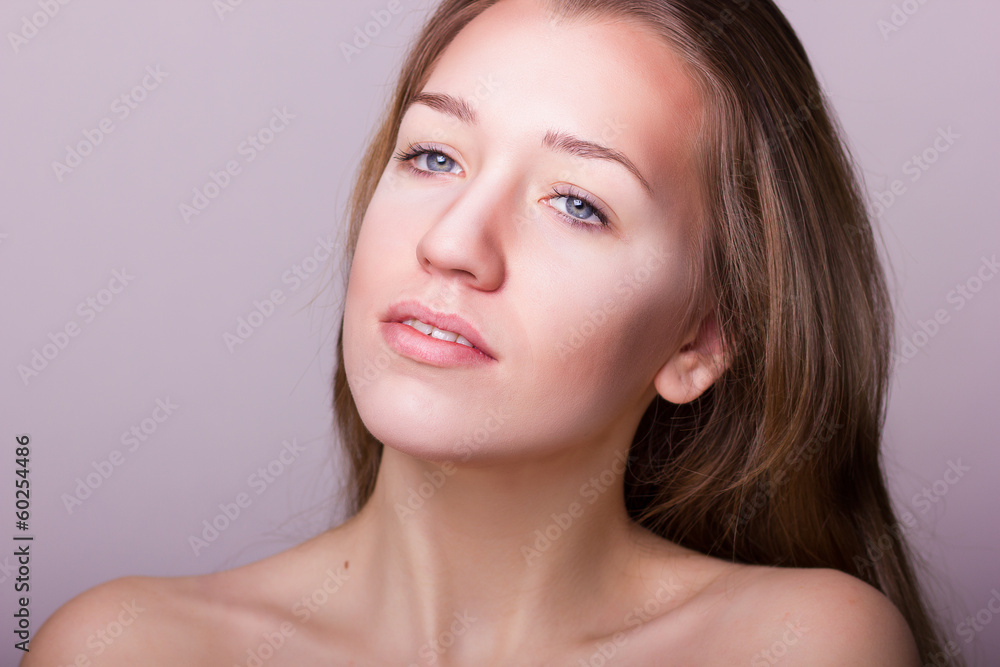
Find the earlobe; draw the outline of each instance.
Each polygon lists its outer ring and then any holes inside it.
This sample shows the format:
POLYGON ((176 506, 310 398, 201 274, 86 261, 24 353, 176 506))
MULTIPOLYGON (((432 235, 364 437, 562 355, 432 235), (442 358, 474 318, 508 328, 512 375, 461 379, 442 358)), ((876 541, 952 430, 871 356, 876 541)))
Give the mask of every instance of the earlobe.
POLYGON ((710 387, 722 374, 729 365, 724 353, 721 335, 714 309, 708 313, 701 321, 694 336, 688 338, 659 371, 653 381, 658 393, 667 401, 677 404, 687 403, 694 400, 710 387))

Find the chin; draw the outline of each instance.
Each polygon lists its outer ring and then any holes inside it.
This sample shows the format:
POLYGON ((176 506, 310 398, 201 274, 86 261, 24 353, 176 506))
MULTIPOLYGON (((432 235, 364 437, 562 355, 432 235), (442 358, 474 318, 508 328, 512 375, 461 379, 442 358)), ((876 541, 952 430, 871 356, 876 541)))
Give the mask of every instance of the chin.
POLYGON ((367 429, 386 446, 422 459, 431 460, 451 460, 455 455, 449 425, 454 424, 454 418, 442 404, 440 399, 424 395, 419 392, 393 385, 408 384, 385 375, 377 381, 368 384, 362 383, 356 391, 352 383, 352 391, 359 414, 367 429))
POLYGON ((531 442, 531 451, 522 451, 527 443, 519 439, 520 435, 509 430, 517 422, 512 418, 504 421, 504 410, 488 410, 482 416, 476 406, 437 395, 398 390, 388 380, 378 387, 372 389, 362 397, 354 396, 360 415, 368 430, 385 446, 418 459, 439 464, 449 462, 475 467, 538 453, 537 443, 531 442))

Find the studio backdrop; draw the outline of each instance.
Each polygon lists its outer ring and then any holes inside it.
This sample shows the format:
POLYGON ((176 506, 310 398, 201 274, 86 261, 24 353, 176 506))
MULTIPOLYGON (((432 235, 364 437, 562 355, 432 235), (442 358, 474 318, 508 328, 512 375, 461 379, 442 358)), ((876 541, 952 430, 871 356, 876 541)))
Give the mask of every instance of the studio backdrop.
MULTIPOLYGON (((9 0, 0 9, 0 384, 0 601, 0 666, 18 663, 18 623, 27 623, 31 637, 58 606, 95 584, 126 575, 172 576, 212 572, 258 560, 313 536, 342 518, 340 455, 332 427, 332 379, 343 292, 344 211, 354 174, 409 41, 435 4, 426 0, 175 0, 168 2, 9 0), (31 498, 15 498, 15 484, 28 478, 31 498)), ((998 528, 1000 453, 1000 263, 1000 132, 997 128, 1000 5, 979 0, 778 0, 806 47, 861 170, 884 253, 896 312, 896 352, 885 434, 885 459, 900 524, 884 528, 905 533, 931 567, 925 577, 950 640, 976 664, 1000 664, 1000 532, 998 528)), ((870 544, 867 558, 878 559, 889 538, 870 544)), ((724 29, 726 16, 705 29, 724 29)))

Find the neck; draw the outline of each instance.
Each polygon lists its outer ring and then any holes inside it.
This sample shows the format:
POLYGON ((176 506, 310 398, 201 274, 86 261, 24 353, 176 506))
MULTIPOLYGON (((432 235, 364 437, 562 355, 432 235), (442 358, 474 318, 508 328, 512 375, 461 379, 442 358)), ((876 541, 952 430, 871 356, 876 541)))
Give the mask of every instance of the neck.
MULTIPOLYGON (((429 640, 460 632, 468 636, 451 650, 473 655, 497 655, 525 645, 528 636, 555 639, 568 631, 565 619, 580 616, 586 607, 627 595, 624 578, 635 571, 637 541, 648 540, 648 534, 629 520, 624 503, 625 447, 577 448, 531 460, 472 467, 457 463, 432 464, 386 446, 372 498, 348 524, 357 565, 364 568, 366 616, 382 626, 402 629, 399 641, 410 646, 426 646, 429 640)), ((588 609, 588 617, 601 618, 601 609, 588 609)))

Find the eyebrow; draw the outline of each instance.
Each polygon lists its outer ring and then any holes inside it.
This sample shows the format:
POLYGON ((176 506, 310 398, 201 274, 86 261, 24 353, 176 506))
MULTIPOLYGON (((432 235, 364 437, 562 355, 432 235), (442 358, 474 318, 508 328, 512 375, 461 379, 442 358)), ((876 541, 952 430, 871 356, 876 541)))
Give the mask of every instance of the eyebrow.
MULTIPOLYGON (((557 151, 585 158, 613 161, 623 166, 637 178, 645 190, 652 196, 652 189, 649 183, 632 161, 621 152, 609 147, 586 140, 565 132, 549 129, 542 140, 542 146, 557 151)), ((452 117, 468 125, 479 125, 479 118, 477 112, 466 100, 444 93, 420 92, 411 99, 404 112, 412 105, 420 104, 452 117)))

